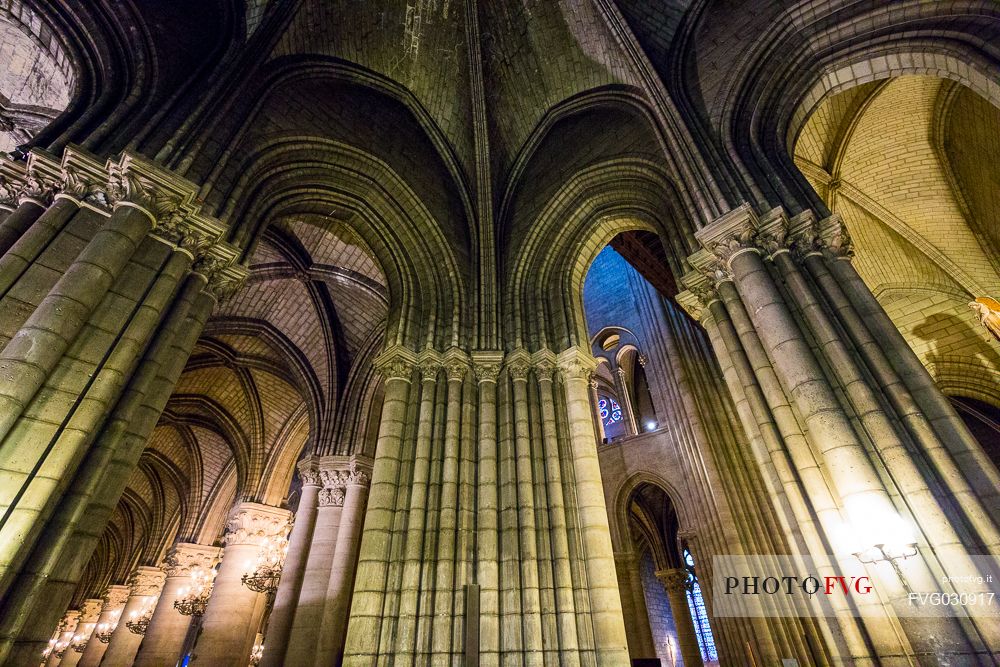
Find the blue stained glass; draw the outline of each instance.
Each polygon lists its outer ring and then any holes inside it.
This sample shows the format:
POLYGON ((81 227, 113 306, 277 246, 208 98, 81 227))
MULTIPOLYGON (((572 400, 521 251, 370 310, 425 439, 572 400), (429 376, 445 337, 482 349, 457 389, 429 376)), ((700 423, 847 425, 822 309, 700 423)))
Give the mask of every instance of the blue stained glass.
POLYGON ((713 634, 712 633, 700 586, 694 571, 694 563, 693 558, 689 550, 685 548, 683 552, 683 557, 688 573, 687 587, 688 591, 688 605, 695 628, 699 645, 702 653, 702 660, 707 661, 718 661, 718 656, 713 634))
POLYGON ((601 420, 606 428, 622 420, 622 411, 620 406, 615 399, 607 397, 601 397, 598 402, 599 412, 601 420))

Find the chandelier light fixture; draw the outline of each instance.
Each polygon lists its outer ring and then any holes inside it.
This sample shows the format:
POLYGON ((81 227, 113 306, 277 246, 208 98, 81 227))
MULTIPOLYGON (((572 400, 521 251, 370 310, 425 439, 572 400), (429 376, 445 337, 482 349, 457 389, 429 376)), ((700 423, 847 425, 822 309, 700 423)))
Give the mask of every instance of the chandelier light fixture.
POLYGON ((88 637, 82 634, 75 634, 72 640, 71 647, 75 652, 79 653, 83 653, 88 643, 88 637))
POLYGON ((283 536, 267 537, 261 544, 257 559, 253 566, 253 570, 244 574, 241 579, 242 584, 251 590, 260 593, 273 594, 277 589, 283 562, 288 546, 287 538, 283 536))
POLYGON ((105 622, 99 623, 95 629, 94 635, 101 643, 106 644, 110 643, 113 634, 119 622, 121 610, 117 610, 111 614, 109 621, 105 622))
POLYGON ((254 666, 259 665, 263 655, 264 644, 261 641, 260 643, 256 643, 253 647, 250 658, 250 665, 254 666))
POLYGON ((130 614, 130 618, 126 622, 126 626, 129 631, 135 634, 144 635, 150 623, 153 612, 153 605, 150 604, 140 611, 134 611, 130 614))
POLYGON ((68 641, 59 641, 55 639, 50 639, 47 648, 42 653, 42 658, 47 659, 51 656, 61 660, 63 657, 70 644, 68 641))
POLYGON ((190 573, 191 584, 179 591, 178 597, 172 605, 181 615, 199 617, 204 614, 213 588, 216 571, 214 569, 208 570, 200 568, 193 568, 190 573))

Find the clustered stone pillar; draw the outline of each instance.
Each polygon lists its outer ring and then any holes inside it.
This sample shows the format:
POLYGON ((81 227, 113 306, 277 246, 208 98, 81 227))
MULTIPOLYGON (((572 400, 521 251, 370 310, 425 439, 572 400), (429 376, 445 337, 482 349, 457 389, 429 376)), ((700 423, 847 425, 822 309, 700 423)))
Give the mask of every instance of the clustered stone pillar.
POLYGON ((666 591, 677 634, 678 646, 684 667, 698 667, 704 664, 696 631, 688 603, 688 594, 686 586, 688 577, 687 571, 681 567, 662 570, 657 570, 655 575, 666 591))
POLYGON ((265 641, 265 651, 270 659, 278 660, 277 664, 311 664, 316 655, 320 634, 326 631, 321 627, 327 590, 329 585, 346 496, 346 469, 349 461, 343 457, 328 457, 318 461, 317 468, 323 487, 319 489, 315 525, 304 568, 301 589, 291 625, 291 630, 283 663, 277 654, 278 646, 272 651, 268 645, 270 638, 265 641))
POLYGON ((60 665, 64 667, 74 667, 80 663, 84 650, 91 640, 103 606, 103 599, 86 599, 81 606, 79 622, 71 641, 69 648, 64 655, 60 665))
POLYGON ((573 347, 558 358, 551 350, 477 351, 469 355, 456 349, 414 351, 397 346, 385 351, 376 364, 385 379, 385 399, 343 659, 343 665, 376 665, 391 656, 396 665, 453 664, 466 656, 478 656, 478 665, 627 664, 628 658, 624 624, 597 455, 597 440, 586 382, 596 360, 573 347))
POLYGON ((240 252, 223 241, 225 226, 200 213, 196 186, 139 157, 124 154, 103 164, 77 148, 66 148, 61 160, 34 150, 26 164, 0 159, 6 183, 17 190, 18 207, 0 222, 0 364, 7 370, 0 379, 0 471, 7 483, 0 486, 0 661, 27 662, 45 647, 43 628, 65 610, 111 512, 116 505, 217 296, 232 293, 247 272, 235 264, 240 252), (85 400, 67 401, 65 396, 78 396, 85 400))
POLYGON ((162 665, 174 665, 180 658, 192 616, 183 615, 173 606, 183 591, 189 588, 192 581, 191 575, 194 571, 209 572, 213 569, 221 554, 221 550, 216 547, 181 542, 174 545, 165 560, 163 568, 166 578, 147 630, 134 663, 136 667, 158 667, 162 665))
POLYGON ((246 667, 264 612, 263 594, 252 591, 242 583, 242 575, 252 573, 264 542, 282 539, 288 534, 290 511, 253 502, 241 502, 231 512, 226 526, 225 545, 213 592, 203 618, 201 632, 192 653, 192 664, 216 667, 246 667))
POLYGON ((803 545, 823 572, 866 575, 862 560, 876 559, 866 567, 879 583, 882 600, 859 603, 867 609, 859 621, 842 609, 830 627, 830 651, 841 659, 868 654, 870 647, 887 659, 900 655, 964 656, 1000 648, 1000 617, 994 608, 969 607, 971 626, 947 617, 917 618, 907 611, 908 591, 985 594, 963 532, 996 553, 998 527, 976 482, 997 475, 969 434, 939 409, 944 396, 927 384, 928 374, 912 369, 913 356, 900 334, 887 332, 887 317, 850 266, 850 240, 836 216, 817 223, 808 211, 789 220, 779 208, 760 219, 745 205, 695 233, 705 248, 688 259, 697 272, 682 279, 690 291, 677 297, 706 326, 742 420, 780 516, 791 544, 803 545), (952 505, 961 508, 965 525, 958 525, 952 505), (915 558, 901 558, 908 550, 917 552, 915 558))
POLYGON ((311 456, 298 463, 298 472, 303 486, 290 535, 288 549, 274 603, 268 622, 265 648, 260 665, 267 667, 280 667, 284 663, 293 621, 299 602, 311 545, 315 532, 319 495, 322 484, 316 456, 311 456))
POLYGON ((109 645, 110 639, 117 625, 120 621, 122 612, 129 595, 130 590, 128 586, 113 585, 108 587, 103 599, 102 607, 93 632, 78 664, 82 667, 98 667, 109 645))
POLYGON ((144 636, 130 628, 128 624, 140 621, 145 617, 151 617, 152 613, 162 589, 166 576, 159 567, 139 566, 129 578, 129 596, 121 613, 118 624, 113 632, 108 649, 103 657, 102 664, 113 665, 131 665, 144 636))
POLYGON ((351 596, 367 500, 371 469, 371 462, 354 459, 351 464, 346 480, 344 504, 323 612, 318 649, 315 664, 319 667, 341 663, 351 596))
POLYGON ((78 626, 81 615, 80 610, 69 610, 64 615, 55 634, 48 650, 49 652, 45 663, 45 667, 55 667, 61 664, 66 654, 72 650, 70 647, 78 626))
POLYGON ((350 456, 313 456, 300 463, 303 491, 272 615, 268 624, 261 664, 271 666, 294 664, 325 666, 335 664, 342 654, 348 608, 353 587, 355 566, 367 499, 371 462, 360 455, 350 456), (291 602, 294 587, 295 603, 291 602), (300 524, 305 528, 296 533, 300 524))

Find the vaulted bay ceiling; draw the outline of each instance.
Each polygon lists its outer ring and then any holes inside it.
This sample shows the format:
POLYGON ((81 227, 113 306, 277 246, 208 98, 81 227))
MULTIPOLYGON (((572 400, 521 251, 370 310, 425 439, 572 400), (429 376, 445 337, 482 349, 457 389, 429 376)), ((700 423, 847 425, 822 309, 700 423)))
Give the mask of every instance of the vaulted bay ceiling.
POLYGON ((796 143, 795 162, 831 209, 843 217, 857 246, 855 266, 943 387, 969 376, 995 378, 1000 358, 967 302, 978 296, 995 296, 1000 289, 997 260, 1000 201, 996 171, 985 167, 1000 158, 1000 112, 976 93, 956 83, 926 76, 910 76, 865 84, 827 98, 807 122, 796 143))

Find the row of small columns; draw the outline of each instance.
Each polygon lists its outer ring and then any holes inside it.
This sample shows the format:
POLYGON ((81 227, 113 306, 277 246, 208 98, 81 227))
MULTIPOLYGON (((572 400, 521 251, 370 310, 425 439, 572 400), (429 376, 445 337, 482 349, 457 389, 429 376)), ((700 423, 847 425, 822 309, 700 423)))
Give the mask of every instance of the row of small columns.
POLYGON ((190 543, 175 543, 161 567, 140 566, 131 574, 127 586, 110 586, 102 600, 86 600, 82 611, 69 610, 61 623, 58 637, 52 642, 44 663, 46 667, 73 665, 96 667, 100 665, 132 665, 149 667, 176 664, 188 647, 192 616, 181 614, 174 604, 183 597, 194 570, 209 572, 218 568, 191 655, 193 664, 246 667, 266 611, 267 597, 243 585, 243 576, 253 571, 262 544, 268 540, 281 540, 287 533, 291 513, 286 510, 251 502, 236 505, 228 520, 222 548, 190 543), (147 627, 139 632, 129 626, 151 612, 147 627))
POLYGON ((852 249, 846 229, 836 216, 817 223, 808 211, 789 220, 779 208, 760 219, 745 205, 695 234, 706 248, 688 259, 696 271, 682 279, 689 290, 678 299, 706 328, 758 460, 764 465, 771 498, 784 498, 792 511, 784 526, 789 535, 825 571, 860 576, 870 573, 841 541, 874 521, 883 523, 873 530, 889 531, 912 516, 919 557, 869 566, 887 588, 857 624, 848 611, 840 608, 831 645, 846 658, 867 655, 872 648, 888 664, 900 654, 937 655, 995 652, 1000 648, 1000 625, 995 610, 972 608, 972 628, 948 618, 909 618, 889 612, 907 605, 907 591, 928 592, 942 590, 932 571, 957 576, 952 593, 988 592, 969 575, 979 571, 941 500, 949 494, 982 545, 996 555, 1000 537, 994 520, 998 482, 996 469, 970 435, 851 264, 852 249), (924 457, 944 490, 924 476, 917 461, 924 457))

